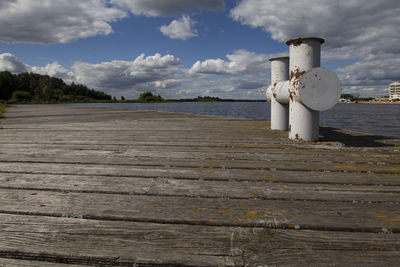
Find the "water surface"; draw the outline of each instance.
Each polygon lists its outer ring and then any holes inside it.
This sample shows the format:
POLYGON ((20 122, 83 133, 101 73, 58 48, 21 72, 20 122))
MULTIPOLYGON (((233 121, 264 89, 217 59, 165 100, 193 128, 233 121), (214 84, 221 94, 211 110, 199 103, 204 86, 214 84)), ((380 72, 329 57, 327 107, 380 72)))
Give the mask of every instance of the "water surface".
MULTIPOLYGON (((321 112, 320 118, 321 125, 378 135, 390 136, 400 138, 400 104, 339 104, 327 111, 321 112)), ((73 105, 79 105, 99 107, 116 108, 140 110, 152 110, 173 112, 222 116, 228 117, 247 118, 259 120, 270 120, 270 104, 263 102, 179 102, 177 103, 90 103, 70 104, 73 105)))

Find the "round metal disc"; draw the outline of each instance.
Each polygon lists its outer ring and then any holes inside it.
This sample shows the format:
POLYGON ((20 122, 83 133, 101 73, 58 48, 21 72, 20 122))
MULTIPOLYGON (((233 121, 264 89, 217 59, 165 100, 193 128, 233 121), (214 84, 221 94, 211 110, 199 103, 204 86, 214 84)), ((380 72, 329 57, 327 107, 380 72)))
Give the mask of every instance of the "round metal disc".
POLYGON ((322 111, 330 109, 338 103, 342 91, 341 87, 341 83, 339 79, 336 74, 328 69, 324 68, 315 68, 309 71, 308 71, 300 78, 298 90, 300 99, 303 104, 311 109, 318 111, 322 111))

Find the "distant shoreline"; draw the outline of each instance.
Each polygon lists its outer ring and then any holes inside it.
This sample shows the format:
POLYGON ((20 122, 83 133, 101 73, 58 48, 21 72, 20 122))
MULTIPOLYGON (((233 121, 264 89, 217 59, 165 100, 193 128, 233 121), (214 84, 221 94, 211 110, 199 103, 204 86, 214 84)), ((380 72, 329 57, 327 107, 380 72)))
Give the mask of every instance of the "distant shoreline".
POLYGON ((340 104, 400 104, 400 101, 394 102, 383 102, 371 101, 368 101, 364 102, 359 102, 343 103, 337 103, 340 104))
POLYGON ((188 103, 192 103, 190 102, 196 103, 207 102, 205 103, 220 102, 268 102, 265 100, 233 100, 229 99, 223 100, 225 99, 210 101, 201 101, 188 99, 176 100, 172 100, 166 99, 168 100, 158 101, 150 101, 126 100, 97 100, 75 101, 26 101, 12 102, 8 103, 11 105, 14 104, 68 104, 89 103, 184 103, 182 102, 188 103))
MULTIPOLYGON (((186 99, 168 99, 161 101, 140 101, 136 100, 97 100, 75 101, 23 101, 13 102, 7 103, 11 105, 14 104, 67 104, 90 103, 198 103, 205 102, 203 103, 222 102, 263 102, 268 103, 268 100, 256 100, 234 99, 230 99, 208 100, 186 99)), ((340 104, 400 104, 400 101, 394 101, 388 102, 384 101, 380 102, 381 101, 376 101, 370 100, 372 101, 361 101, 346 103, 337 103, 340 104)))

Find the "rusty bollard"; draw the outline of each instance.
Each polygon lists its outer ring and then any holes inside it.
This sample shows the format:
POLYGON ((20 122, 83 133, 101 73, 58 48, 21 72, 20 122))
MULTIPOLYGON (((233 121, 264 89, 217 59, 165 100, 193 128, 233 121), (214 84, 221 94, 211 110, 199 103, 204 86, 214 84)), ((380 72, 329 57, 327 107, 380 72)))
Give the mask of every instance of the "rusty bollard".
POLYGON ((318 139, 319 131, 319 112, 330 109, 338 103, 341 93, 341 82, 335 73, 325 68, 320 68, 320 48, 324 40, 316 37, 302 37, 288 40, 286 43, 289 47, 289 80, 276 80, 276 72, 280 71, 276 65, 277 58, 270 59, 271 63, 271 78, 272 84, 267 90, 266 95, 268 100, 271 100, 271 129, 275 130, 286 130, 283 126, 288 120, 289 139, 293 140, 314 141, 318 139), (281 119, 283 112, 279 113, 277 111, 279 107, 275 102, 284 105, 289 102, 288 118, 281 119), (279 119, 279 123, 275 121, 279 119))

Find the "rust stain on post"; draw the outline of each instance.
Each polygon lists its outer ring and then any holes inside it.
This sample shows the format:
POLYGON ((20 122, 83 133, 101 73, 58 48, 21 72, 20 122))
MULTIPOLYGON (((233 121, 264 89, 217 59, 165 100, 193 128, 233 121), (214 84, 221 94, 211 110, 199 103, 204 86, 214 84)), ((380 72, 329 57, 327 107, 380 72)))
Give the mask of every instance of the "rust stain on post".
POLYGON ((294 42, 293 41, 293 46, 297 47, 301 45, 302 43, 301 39, 298 40, 294 42))

